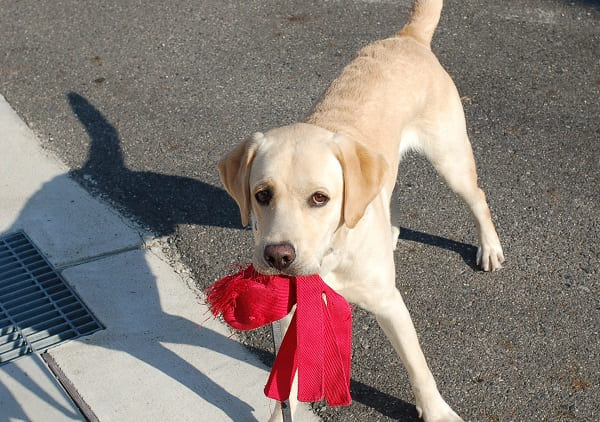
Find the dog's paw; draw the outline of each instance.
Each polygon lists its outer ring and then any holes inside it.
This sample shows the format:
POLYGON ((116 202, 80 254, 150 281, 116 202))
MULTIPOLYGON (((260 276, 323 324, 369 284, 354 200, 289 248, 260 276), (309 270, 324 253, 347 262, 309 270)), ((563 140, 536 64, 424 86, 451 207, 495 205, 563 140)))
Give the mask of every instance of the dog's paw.
POLYGON ((479 267, 484 271, 496 271, 502 268, 502 264, 505 260, 502 248, 498 240, 498 242, 484 244, 478 248, 476 258, 476 262, 479 267))
POLYGON ((464 422, 462 418, 455 412, 451 408, 442 398, 440 403, 439 401, 435 406, 430 406, 424 409, 417 405, 417 409, 419 417, 423 419, 424 422, 464 422))
POLYGON ((418 393, 415 390, 416 406, 419 418, 421 418, 426 422, 462 422, 463 420, 446 402, 442 397, 437 389, 429 390, 429 393, 426 394, 422 392, 418 393))

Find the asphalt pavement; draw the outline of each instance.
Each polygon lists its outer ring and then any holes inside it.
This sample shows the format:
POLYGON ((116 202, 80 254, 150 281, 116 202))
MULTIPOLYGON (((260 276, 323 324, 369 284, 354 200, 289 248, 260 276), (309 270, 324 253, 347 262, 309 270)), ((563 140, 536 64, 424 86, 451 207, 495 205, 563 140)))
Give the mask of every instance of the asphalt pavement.
MULTIPOLYGON (((599 184, 600 180, 600 10, 599 1, 523 0, 500 2, 489 0, 446 1, 432 47, 454 79, 462 96, 481 183, 487 195, 508 262, 500 272, 488 274, 475 270, 476 231, 465 206, 453 195, 423 159, 410 155, 400 166, 396 196, 402 232, 397 255, 397 283, 412 314, 426 356, 446 401, 468 421, 600 420, 599 184)), ((393 34, 405 21, 411 1, 200 1, 18 1, 0 2, 0 92, 37 135, 43 147, 60 158, 74 181, 165 241, 168 249, 182 258, 200 290, 237 264, 249 261, 251 246, 250 232, 241 229, 237 209, 220 186, 215 164, 225 152, 252 132, 301 120, 327 85, 363 44, 393 34)), ((322 419, 336 421, 417 420, 413 398, 404 369, 371 315, 355 310, 352 382, 353 405, 334 409, 320 402, 313 407, 322 419)), ((270 332, 258 329, 242 339, 267 365, 272 361, 270 332)))

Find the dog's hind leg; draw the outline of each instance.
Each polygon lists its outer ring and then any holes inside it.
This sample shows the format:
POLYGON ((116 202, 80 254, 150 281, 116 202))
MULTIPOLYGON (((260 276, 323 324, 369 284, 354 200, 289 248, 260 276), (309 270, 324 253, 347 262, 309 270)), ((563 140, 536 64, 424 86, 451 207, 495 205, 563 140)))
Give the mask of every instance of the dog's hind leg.
POLYGON ((476 167, 470 142, 467 133, 460 100, 456 97, 457 102, 445 115, 445 121, 437 121, 434 127, 429 126, 421 145, 423 152, 447 184, 469 207, 475 221, 479 236, 479 246, 476 259, 479 266, 485 271, 494 271, 500 269, 504 258, 503 252, 484 193, 478 185, 476 167))

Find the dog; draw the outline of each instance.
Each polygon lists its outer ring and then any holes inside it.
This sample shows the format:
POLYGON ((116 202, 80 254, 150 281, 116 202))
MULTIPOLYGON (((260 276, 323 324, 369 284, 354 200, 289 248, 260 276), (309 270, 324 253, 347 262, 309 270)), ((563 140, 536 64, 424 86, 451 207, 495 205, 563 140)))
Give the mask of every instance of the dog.
MULTIPOLYGON (((416 0, 408 22, 396 35, 365 46, 327 89, 305 121, 253 134, 224 157, 219 164, 220 178, 227 191, 238 204, 244 227, 250 222, 254 237, 253 265, 260 273, 298 275, 319 274, 327 284, 349 301, 373 313, 406 367, 414 394, 418 413, 425 421, 458 421, 462 420, 442 398, 419 345, 416 332, 407 309, 395 284, 394 252, 400 229, 391 222, 390 203, 400 161, 407 151, 418 151, 426 157, 449 186, 468 205, 476 223, 480 241, 475 261, 485 271, 500 270, 504 256, 484 193, 478 186, 475 163, 467 132, 463 108, 456 87, 431 50, 431 40, 441 14, 443 0, 416 0)), ((281 416, 276 410, 273 420, 281 416)))

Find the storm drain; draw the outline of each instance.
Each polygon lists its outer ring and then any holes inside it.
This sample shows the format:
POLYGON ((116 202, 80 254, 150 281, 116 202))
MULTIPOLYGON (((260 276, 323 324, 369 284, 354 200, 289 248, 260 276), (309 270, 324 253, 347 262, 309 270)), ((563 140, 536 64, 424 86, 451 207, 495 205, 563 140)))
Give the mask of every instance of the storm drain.
POLYGON ((50 264, 28 237, 22 231, 0 237, 0 365, 24 355, 36 352, 41 353, 51 347, 72 339, 92 333, 103 328, 61 276, 50 264))

